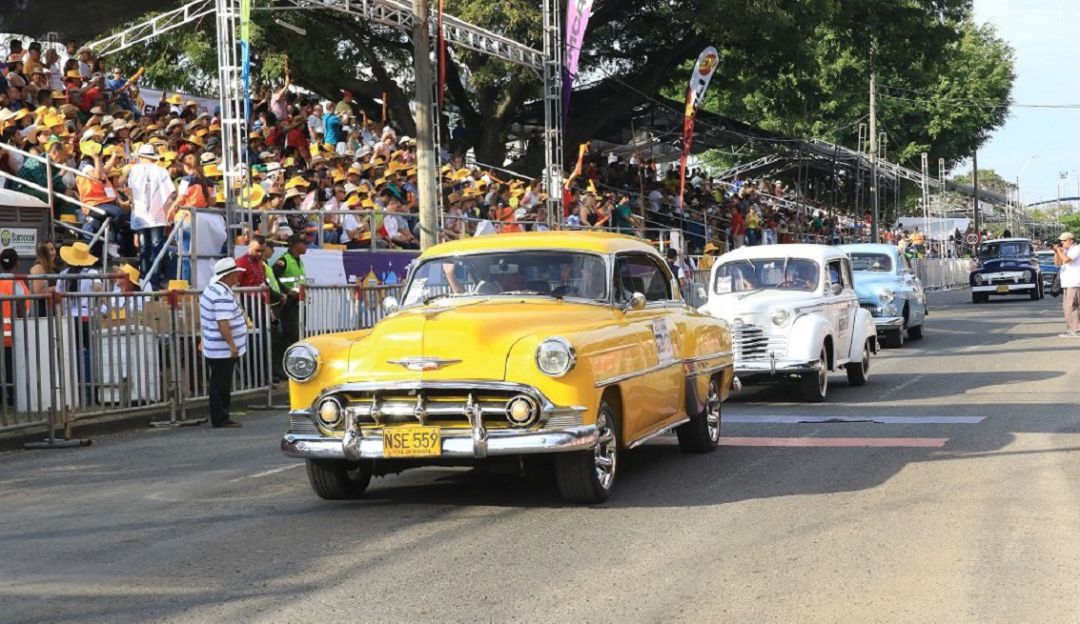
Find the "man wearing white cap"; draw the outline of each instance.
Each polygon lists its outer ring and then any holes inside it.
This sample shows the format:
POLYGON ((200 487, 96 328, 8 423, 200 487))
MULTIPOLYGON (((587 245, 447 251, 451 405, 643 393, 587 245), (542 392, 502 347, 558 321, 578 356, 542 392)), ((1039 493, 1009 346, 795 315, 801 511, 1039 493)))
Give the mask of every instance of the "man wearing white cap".
POLYGON ((1080 338, 1080 249, 1075 242, 1073 233, 1065 232, 1059 238, 1059 243, 1054 245, 1055 263, 1060 267, 1059 276, 1062 290, 1063 308, 1067 331, 1059 337, 1080 338))
POLYGON ((230 418, 231 390, 236 361, 247 352, 247 319, 237 300, 233 289, 239 281, 243 271, 230 256, 215 262, 213 278, 200 297, 200 321, 202 337, 202 350, 210 373, 208 393, 211 424, 216 428, 233 428, 242 426, 230 418))
POLYGON ((176 194, 177 190, 167 169, 157 165, 158 155, 154 145, 145 142, 138 150, 137 155, 139 160, 122 179, 120 185, 129 187, 132 204, 131 217, 131 228, 139 237, 140 269, 146 280, 155 288, 161 287, 165 272, 159 269, 151 275, 150 268, 164 245, 166 227, 168 223, 166 209, 176 194))

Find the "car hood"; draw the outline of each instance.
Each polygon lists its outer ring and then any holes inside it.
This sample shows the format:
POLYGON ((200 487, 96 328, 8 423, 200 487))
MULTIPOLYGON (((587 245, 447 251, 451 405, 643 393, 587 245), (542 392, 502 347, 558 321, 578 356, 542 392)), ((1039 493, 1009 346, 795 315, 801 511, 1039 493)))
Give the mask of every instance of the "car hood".
POLYGON ((742 295, 736 293, 719 295, 713 294, 701 311, 731 323, 738 318, 745 323, 761 325, 768 321, 772 311, 782 307, 790 309, 813 304, 821 298, 819 294, 800 291, 770 289, 750 294, 742 295))
POLYGON ((557 336, 592 325, 613 314, 611 309, 600 306, 554 300, 514 299, 439 299, 430 305, 404 309, 380 321, 367 336, 355 342, 350 349, 348 382, 393 380, 504 380, 508 355, 515 343, 530 335, 557 336), (440 367, 425 371, 413 370, 391 361, 430 357, 442 361, 440 367))
POLYGON ((854 272, 855 284, 855 288, 857 295, 860 300, 878 300, 878 294, 882 289, 889 288, 895 292, 899 290, 900 284, 899 278, 895 275, 891 273, 887 273, 867 271, 854 272))

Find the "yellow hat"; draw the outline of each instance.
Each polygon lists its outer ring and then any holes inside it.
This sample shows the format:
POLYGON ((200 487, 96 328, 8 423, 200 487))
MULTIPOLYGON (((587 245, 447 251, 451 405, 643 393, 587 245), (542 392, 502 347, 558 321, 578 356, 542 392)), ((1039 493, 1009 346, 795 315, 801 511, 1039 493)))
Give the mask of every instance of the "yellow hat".
POLYGON ((345 202, 345 205, 352 207, 357 205, 361 203, 359 196, 355 194, 348 196, 345 202))
POLYGON ((370 199, 364 199, 361 203, 362 207, 370 209, 374 209, 378 206, 370 199))
POLYGON ((167 290, 172 291, 184 291, 190 288, 189 282, 186 280, 169 280, 167 286, 167 290))
POLYGON ((509 206, 512 208, 517 208, 519 204, 519 198, 515 196, 510 198, 509 202, 509 206))
POLYGON ((300 187, 306 187, 310 185, 303 177, 299 176, 294 176, 287 181, 285 185, 286 190, 293 188, 300 187))
POLYGON ((79 146, 81 153, 90 156, 99 155, 102 151, 102 144, 92 141, 84 141, 79 144, 79 146))
POLYGON ((248 208, 253 208, 259 206, 265 199, 266 193, 261 185, 256 184, 249 187, 240 193, 240 197, 238 199, 238 203, 242 206, 248 208))
POLYGON ((339 170, 333 170, 330 175, 333 182, 340 182, 346 179, 346 175, 339 170))
POLYGON ((51 127, 65 124, 66 120, 64 117, 51 113, 44 116, 44 121, 43 125, 51 128, 51 127))
POLYGON ((456 180, 463 180, 471 176, 470 170, 466 168, 463 168, 456 171, 451 177, 456 180))
POLYGON ((22 119, 31 114, 29 110, 25 108, 23 108, 17 111, 16 111, 12 119, 17 121, 22 119))
POLYGON ((181 98, 178 94, 174 94, 164 99, 166 102, 172 105, 179 105, 183 102, 181 98))
POLYGON ((83 242, 76 242, 71 245, 62 247, 60 250, 61 259, 67 264, 71 266, 91 266, 97 262, 98 258, 90 253, 90 248, 88 244, 83 242))
POLYGON ((141 271, 132 265, 124 263, 119 268, 120 272, 125 273, 132 284, 137 287, 140 286, 141 271))
POLYGON ((222 177, 223 173, 217 164, 210 163, 212 164, 205 165, 203 169, 204 176, 209 177, 222 177))

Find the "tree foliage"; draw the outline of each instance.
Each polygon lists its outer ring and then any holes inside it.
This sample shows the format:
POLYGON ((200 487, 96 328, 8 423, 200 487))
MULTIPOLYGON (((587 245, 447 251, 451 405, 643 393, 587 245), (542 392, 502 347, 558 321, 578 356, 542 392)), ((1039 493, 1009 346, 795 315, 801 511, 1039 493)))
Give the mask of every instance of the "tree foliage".
MULTIPOLYGON (((704 108, 791 136, 822 138, 855 147, 858 124, 868 113, 868 78, 873 67, 878 73, 880 129, 889 135, 890 160, 906 161, 925 151, 952 164, 968 156, 1005 118, 1013 77, 1011 50, 990 29, 972 23, 970 0, 758 0, 597 0, 581 56, 578 85, 592 82, 594 87, 575 95, 567 121, 565 143, 569 153, 603 124, 624 117, 641 103, 663 92, 681 99, 693 60, 706 45, 716 45, 720 59, 704 108)), ((353 89, 367 105, 386 92, 393 119, 411 133, 412 47, 408 35, 334 11, 283 12, 255 12, 256 83, 280 84, 280 59, 287 54, 298 86, 325 97, 335 97, 341 88, 353 89), (307 30, 304 37, 278 25, 279 18, 307 30)), ((525 109, 541 97, 541 84, 535 72, 452 46, 447 71, 447 100, 461 114, 481 161, 501 163, 506 153, 505 140, 525 109)), ((180 29, 118 56, 126 64, 148 66, 147 80, 157 86, 212 93, 215 71, 212 19, 193 29, 180 29)), ((537 48, 541 47, 540 2, 522 0, 446 0, 447 12, 537 48)), ((531 141, 524 163, 535 173, 539 141, 531 141)))

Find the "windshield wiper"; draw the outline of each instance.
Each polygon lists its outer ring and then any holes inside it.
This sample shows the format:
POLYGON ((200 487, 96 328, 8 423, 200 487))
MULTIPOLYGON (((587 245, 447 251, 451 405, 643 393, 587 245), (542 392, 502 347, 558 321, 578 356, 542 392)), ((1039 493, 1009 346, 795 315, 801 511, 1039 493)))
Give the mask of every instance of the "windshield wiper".
POLYGON ((533 290, 514 290, 510 291, 505 291, 498 294, 503 295, 516 296, 525 295, 546 296, 560 300, 564 299, 562 295, 558 295, 550 292, 544 292, 533 290))
POLYGON ((426 305, 437 299, 444 298, 450 298, 466 296, 472 293, 463 292, 465 293, 445 293, 435 294, 429 295, 422 300, 422 304, 426 305))
POLYGON ((767 287, 758 287, 753 289, 739 293, 738 292, 737 299, 741 300, 748 296, 763 291, 767 289, 767 287))

